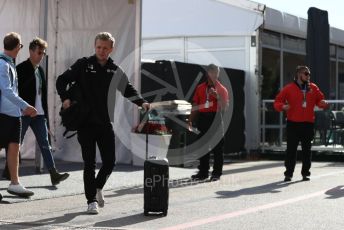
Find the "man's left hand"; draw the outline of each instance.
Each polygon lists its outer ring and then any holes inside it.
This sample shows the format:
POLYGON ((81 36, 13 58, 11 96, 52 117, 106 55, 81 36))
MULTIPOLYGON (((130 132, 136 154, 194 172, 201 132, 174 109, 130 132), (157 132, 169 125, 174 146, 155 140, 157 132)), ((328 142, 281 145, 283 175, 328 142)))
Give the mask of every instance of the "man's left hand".
POLYGON ((150 107, 150 104, 146 102, 141 105, 141 106, 145 111, 149 111, 150 107))
POLYGON ((209 94, 214 96, 217 97, 218 95, 218 94, 215 88, 211 87, 209 90, 209 94))

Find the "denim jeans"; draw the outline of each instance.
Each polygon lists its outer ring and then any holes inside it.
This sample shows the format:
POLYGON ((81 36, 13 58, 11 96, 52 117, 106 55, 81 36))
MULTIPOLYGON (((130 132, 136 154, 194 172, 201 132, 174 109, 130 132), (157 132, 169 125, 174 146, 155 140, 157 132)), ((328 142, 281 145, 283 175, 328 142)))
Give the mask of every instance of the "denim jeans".
POLYGON ((32 131, 33 131, 41 151, 45 165, 48 169, 49 170, 53 168, 55 168, 55 163, 52 154, 51 149, 48 138, 48 134, 47 123, 45 118, 44 115, 38 115, 35 117, 23 116, 22 118, 22 122, 21 143, 23 140, 28 127, 31 127, 32 131))

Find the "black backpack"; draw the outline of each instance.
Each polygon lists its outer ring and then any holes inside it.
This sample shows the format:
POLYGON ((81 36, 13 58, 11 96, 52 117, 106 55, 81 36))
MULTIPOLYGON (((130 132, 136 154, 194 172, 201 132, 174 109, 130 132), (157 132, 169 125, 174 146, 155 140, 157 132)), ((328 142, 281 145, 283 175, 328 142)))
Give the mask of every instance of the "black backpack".
POLYGON ((66 109, 61 108, 60 112, 59 113, 61 117, 61 123, 65 128, 66 129, 64 133, 63 134, 66 138, 70 138, 76 134, 76 132, 75 132, 71 135, 67 136, 68 131, 77 131, 85 122, 89 114, 90 110, 89 106, 84 101, 80 87, 76 82, 73 82, 69 84, 69 87, 67 91, 68 95, 68 97, 71 101, 71 106, 66 109))

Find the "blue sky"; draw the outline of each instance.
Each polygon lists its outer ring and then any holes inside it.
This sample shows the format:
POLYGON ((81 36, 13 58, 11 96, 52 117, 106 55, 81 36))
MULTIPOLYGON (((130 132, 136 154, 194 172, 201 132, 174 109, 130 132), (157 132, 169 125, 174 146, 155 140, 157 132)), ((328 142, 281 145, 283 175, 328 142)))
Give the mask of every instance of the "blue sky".
POLYGON ((344 6, 344 0, 253 0, 251 1, 262 3, 266 5, 271 8, 275 9, 297 16, 307 19, 308 18, 307 14, 307 10, 311 7, 315 7, 328 12, 329 18, 329 23, 331 27, 335 27, 344 30, 344 12, 343 14, 344 6))

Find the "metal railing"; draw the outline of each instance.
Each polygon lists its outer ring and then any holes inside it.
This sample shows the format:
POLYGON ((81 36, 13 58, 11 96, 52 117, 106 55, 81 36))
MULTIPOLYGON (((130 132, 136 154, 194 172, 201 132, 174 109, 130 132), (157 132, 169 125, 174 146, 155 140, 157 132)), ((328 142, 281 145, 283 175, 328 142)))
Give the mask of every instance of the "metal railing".
MULTIPOLYGON (((278 140, 277 142, 273 141, 276 147, 277 146, 282 146, 284 138, 284 129, 286 126, 285 117, 284 113, 275 111, 273 107, 274 100, 262 100, 261 115, 261 149, 263 153, 266 149, 266 145, 267 145, 272 141, 267 138, 267 130, 278 130, 278 138, 274 137, 274 140, 278 140), (271 112, 273 113, 275 118, 278 117, 277 122, 275 123, 271 123, 267 124, 267 112, 271 112)), ((327 100, 327 101, 330 105, 329 111, 330 110, 344 110, 344 100, 327 100)), ((316 106, 315 110, 320 110, 316 106)))

